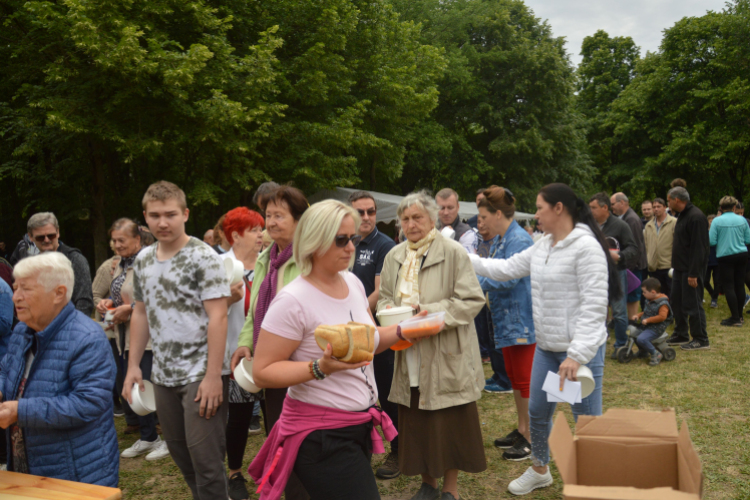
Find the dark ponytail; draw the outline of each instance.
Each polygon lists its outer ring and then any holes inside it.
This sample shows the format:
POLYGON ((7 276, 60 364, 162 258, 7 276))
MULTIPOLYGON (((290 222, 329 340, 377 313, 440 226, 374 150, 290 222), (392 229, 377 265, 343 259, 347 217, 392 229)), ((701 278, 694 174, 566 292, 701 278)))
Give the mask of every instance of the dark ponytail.
POLYGON ((619 272, 609 250, 609 246, 603 233, 593 216, 589 206, 566 184, 554 183, 541 188, 540 193, 545 202, 553 206, 560 202, 573 220, 574 224, 581 223, 589 227, 604 251, 608 266, 609 284, 609 301, 615 301, 621 298, 623 292, 620 285, 619 272))

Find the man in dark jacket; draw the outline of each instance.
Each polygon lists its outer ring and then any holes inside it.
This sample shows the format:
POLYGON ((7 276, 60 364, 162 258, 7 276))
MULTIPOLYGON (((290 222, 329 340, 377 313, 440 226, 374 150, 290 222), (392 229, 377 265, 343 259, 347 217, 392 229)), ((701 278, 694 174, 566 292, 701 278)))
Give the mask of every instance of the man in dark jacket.
POLYGON ((439 209, 438 215, 439 219, 438 230, 442 230, 446 227, 451 227, 454 233, 453 239, 458 242, 465 248, 468 253, 476 253, 477 243, 478 240, 476 232, 467 224, 461 221, 459 214, 459 202, 458 195, 452 188, 444 188, 437 193, 435 199, 439 209))
MULTIPOLYGON (((610 245, 610 250, 613 260, 617 263, 622 289, 627 292, 627 267, 637 259, 638 253, 636 244, 631 230, 627 223, 610 213, 611 205, 610 197, 605 193, 600 192, 591 197, 589 204, 594 218, 600 226, 610 245)), ((612 357, 616 359, 616 353, 619 348, 625 346, 628 339, 627 330, 628 323, 627 306, 627 296, 624 292, 621 298, 610 303, 614 322, 615 342, 612 357)))
POLYGON ((667 341, 671 345, 681 345, 682 350, 710 349, 706 326, 706 318, 702 303, 703 299, 704 279, 707 268, 709 253, 708 221, 703 212, 692 204, 687 190, 682 187, 674 187, 669 191, 667 201, 672 212, 679 214, 675 225, 672 254, 673 279, 671 300, 675 319, 675 327, 672 337, 667 341), (688 326, 691 339, 688 338, 688 326))
POLYGON ((60 252, 70 260, 75 274, 75 284, 73 289, 72 302, 75 308, 87 315, 91 316, 94 306, 93 302, 92 283, 90 270, 88 262, 78 249, 67 246, 59 240, 59 224, 53 212, 41 212, 33 215, 29 220, 27 226, 29 238, 42 253, 54 251, 60 252))
MULTIPOLYGON (((636 244, 637 253, 634 259, 628 264, 627 268, 641 281, 646 278, 644 273, 648 270, 647 254, 645 246, 643 231, 643 224, 641 220, 630 206, 628 197, 623 193, 620 192, 613 194, 611 200, 613 213, 627 223, 631 230, 636 244)), ((640 286, 627 295, 627 306, 629 318, 638 313, 638 306, 641 301, 641 288, 640 286)))
POLYGON ((113 487, 118 485, 119 455, 117 436, 114 425, 112 393, 116 370, 106 335, 94 321, 75 309, 70 301, 75 279, 71 262, 56 251, 22 259, 14 270, 17 287, 13 300, 20 321, 10 337, 6 354, 0 362, 0 423, 10 441, 8 461, 8 469, 16 472, 113 487))

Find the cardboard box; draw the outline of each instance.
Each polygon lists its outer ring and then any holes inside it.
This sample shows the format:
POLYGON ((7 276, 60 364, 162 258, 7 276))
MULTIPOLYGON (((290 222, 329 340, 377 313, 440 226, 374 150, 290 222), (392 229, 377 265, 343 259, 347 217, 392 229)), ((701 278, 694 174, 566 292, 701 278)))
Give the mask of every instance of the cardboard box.
POLYGON ((581 416, 577 421, 575 438, 563 414, 558 413, 549 438, 550 450, 564 483, 563 495, 566 500, 697 500, 702 498, 703 488, 702 466, 691 441, 687 424, 683 420, 682 429, 678 432, 674 410, 659 412, 633 410, 611 409, 599 417, 581 416))

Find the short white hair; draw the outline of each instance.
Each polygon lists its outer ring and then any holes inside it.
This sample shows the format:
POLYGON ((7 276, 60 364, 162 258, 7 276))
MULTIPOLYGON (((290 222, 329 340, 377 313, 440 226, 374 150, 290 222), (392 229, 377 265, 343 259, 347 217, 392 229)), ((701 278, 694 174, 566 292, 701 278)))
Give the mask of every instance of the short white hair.
MULTIPOLYGON (((355 222, 355 234, 359 227, 361 220, 356 210, 351 207, 337 200, 325 200, 314 204, 307 209, 300 219, 295 232, 293 246, 293 254, 295 262, 302 275, 309 275, 312 269, 312 259, 314 255, 319 255, 327 252, 334 243, 337 234, 344 219, 349 215, 355 222)), ((349 266, 350 270, 354 263, 356 252, 352 256, 349 266)))
POLYGON ((427 190, 420 191, 411 193, 402 199, 397 209, 397 215, 400 219, 404 211, 412 206, 416 206, 421 210, 427 214, 433 223, 437 222, 438 213, 439 209, 435 200, 427 190))
POLYGON ((66 301, 69 302, 72 296, 75 280, 74 272, 70 260, 62 254, 58 252, 46 252, 35 256, 27 257, 18 262, 14 268, 13 275, 15 279, 31 278, 35 276, 38 283, 44 287, 48 293, 58 286, 66 286, 66 301))

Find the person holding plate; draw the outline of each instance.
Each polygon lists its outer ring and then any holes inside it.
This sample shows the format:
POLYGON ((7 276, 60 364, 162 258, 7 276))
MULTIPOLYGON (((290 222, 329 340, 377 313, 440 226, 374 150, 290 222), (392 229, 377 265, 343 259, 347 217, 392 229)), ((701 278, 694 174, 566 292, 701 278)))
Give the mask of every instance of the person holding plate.
POLYGON ((422 475, 422 485, 412 500, 458 500, 458 470, 478 474, 486 469, 484 447, 476 401, 480 398, 485 380, 474 323, 474 318, 485 304, 483 293, 466 251, 459 243, 445 238, 436 230, 438 207, 433 197, 423 191, 406 195, 396 210, 406 239, 387 254, 381 275, 378 312, 390 307, 409 305, 417 311, 445 312, 445 329, 435 336, 425 339, 406 349, 396 352, 393 382, 389 400, 399 405, 399 466, 404 475, 422 475), (440 477, 444 478, 441 492, 437 484, 440 477), (445 432, 445 429, 461 429, 461 432, 445 432))

